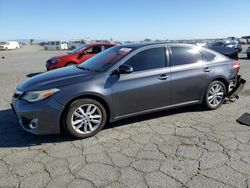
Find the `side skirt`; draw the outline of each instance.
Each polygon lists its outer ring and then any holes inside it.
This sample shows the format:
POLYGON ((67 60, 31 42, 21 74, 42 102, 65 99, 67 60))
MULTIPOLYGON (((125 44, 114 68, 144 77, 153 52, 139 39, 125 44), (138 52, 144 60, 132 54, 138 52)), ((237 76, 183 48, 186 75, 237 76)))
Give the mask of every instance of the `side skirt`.
POLYGON ((173 109, 179 107, 191 105, 198 104, 200 104, 200 101, 198 100, 194 100, 196 101, 191 101, 177 104, 166 106, 158 108, 146 110, 138 112, 128 114, 120 116, 117 116, 112 120, 109 122, 114 122, 119 120, 131 117, 141 115, 150 113, 160 111, 171 109, 173 109))

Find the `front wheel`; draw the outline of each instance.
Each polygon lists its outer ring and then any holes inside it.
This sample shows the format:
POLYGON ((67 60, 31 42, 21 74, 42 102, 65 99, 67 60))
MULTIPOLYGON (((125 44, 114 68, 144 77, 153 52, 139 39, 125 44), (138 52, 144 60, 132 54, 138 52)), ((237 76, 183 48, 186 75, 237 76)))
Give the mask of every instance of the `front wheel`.
POLYGON ((210 110, 213 110, 219 108, 224 102, 225 97, 226 93, 226 88, 224 84, 220 81, 212 81, 214 82, 210 83, 207 89, 204 99, 203 103, 206 108, 210 110))
POLYGON ((80 99, 73 102, 69 107, 65 117, 64 124, 64 128, 67 133, 71 136, 72 136, 76 138, 86 138, 92 136, 96 134, 105 126, 107 119, 107 114, 105 109, 102 104, 95 100, 85 98, 87 99, 80 99))

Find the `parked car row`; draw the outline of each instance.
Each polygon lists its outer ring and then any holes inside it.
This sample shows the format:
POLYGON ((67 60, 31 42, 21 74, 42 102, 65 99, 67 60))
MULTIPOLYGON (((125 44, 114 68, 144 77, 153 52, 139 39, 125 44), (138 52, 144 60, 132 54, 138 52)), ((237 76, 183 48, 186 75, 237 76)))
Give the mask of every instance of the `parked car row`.
MULTIPOLYGON (((40 43, 40 45, 45 47, 43 48, 46 50, 73 50, 81 46, 81 45, 93 43, 91 41, 87 40, 72 40, 70 41, 54 41, 44 42, 40 43)), ((107 42, 101 42, 104 43, 109 43, 107 42)), ((98 43, 100 43, 99 41, 98 43)))
POLYGON ((203 104, 207 109, 212 110, 219 108, 227 97, 229 98, 235 95, 244 87, 245 81, 238 75, 240 68, 240 63, 216 52, 212 50, 194 45, 184 44, 158 43, 138 43, 134 44, 118 45, 112 47, 105 44, 86 46, 84 45, 65 56, 52 58, 50 61, 60 65, 61 62, 65 62, 70 58, 84 62, 76 66, 70 66, 51 71, 32 77, 22 84, 18 86, 12 99, 11 105, 17 116, 21 127, 26 131, 35 134, 58 134, 63 130, 70 135, 79 138, 86 138, 94 135, 110 122, 142 114, 196 104, 203 104))

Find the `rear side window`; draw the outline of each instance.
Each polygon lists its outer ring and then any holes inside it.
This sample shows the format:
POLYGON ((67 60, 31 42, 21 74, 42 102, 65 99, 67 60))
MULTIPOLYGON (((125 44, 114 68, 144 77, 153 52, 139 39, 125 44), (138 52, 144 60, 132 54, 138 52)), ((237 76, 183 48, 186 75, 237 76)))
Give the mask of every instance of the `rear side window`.
POLYGON ((196 48, 188 47, 171 47, 172 53, 172 57, 173 62, 172 63, 174 66, 179 65, 184 65, 198 62, 198 61, 202 60, 202 56, 200 52, 196 48))
POLYGON ((205 60, 208 61, 213 61, 215 59, 216 55, 206 50, 202 50, 201 53, 202 53, 205 60))
POLYGON ((124 63, 131 66, 132 66, 134 70, 134 72, 138 71, 142 71, 147 70, 161 68, 165 67, 165 48, 163 47, 159 47, 161 48, 155 48, 142 51, 135 55, 126 62, 124 63))

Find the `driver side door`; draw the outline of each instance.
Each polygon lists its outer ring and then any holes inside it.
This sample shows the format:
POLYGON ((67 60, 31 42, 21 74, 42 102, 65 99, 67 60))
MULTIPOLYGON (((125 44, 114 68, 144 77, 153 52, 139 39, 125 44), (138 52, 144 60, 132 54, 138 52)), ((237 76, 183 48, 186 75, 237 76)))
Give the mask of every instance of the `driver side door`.
POLYGON ((144 50, 138 53, 125 62, 124 64, 133 67, 133 72, 128 74, 119 74, 117 80, 113 85, 113 100, 115 107, 116 117, 126 116, 138 113, 145 111, 159 108, 164 107, 170 104, 170 70, 168 66, 168 62, 166 60, 166 47, 155 47, 153 48, 144 50))

